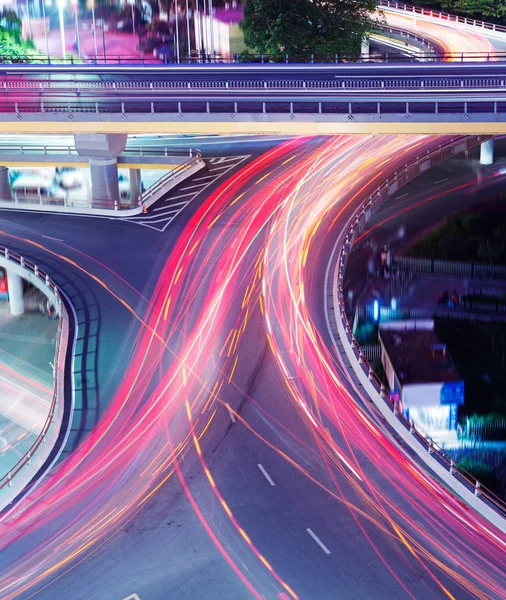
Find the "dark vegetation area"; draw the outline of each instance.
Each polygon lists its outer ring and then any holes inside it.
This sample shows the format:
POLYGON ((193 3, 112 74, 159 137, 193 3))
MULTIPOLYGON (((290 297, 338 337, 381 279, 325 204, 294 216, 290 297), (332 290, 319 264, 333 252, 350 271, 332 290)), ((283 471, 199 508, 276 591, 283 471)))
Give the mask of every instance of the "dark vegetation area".
POLYGON ((506 264, 506 195, 497 203, 478 212, 474 210, 446 219, 443 224, 412 244, 404 253, 408 256, 495 264, 506 264))

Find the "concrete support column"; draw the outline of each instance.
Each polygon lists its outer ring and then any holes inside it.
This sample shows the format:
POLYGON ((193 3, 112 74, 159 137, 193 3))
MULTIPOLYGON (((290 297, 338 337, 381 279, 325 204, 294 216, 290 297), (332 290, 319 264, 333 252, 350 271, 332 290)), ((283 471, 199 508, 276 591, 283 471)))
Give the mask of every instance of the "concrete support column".
POLYGON ((141 169, 131 168, 129 170, 130 194, 130 204, 133 206, 137 205, 138 200, 141 194, 141 169))
POLYGON ((12 200, 12 193, 10 184, 9 173, 8 167, 0 166, 0 200, 12 200))
POLYGON ((23 284, 21 276, 13 272, 9 269, 7 269, 7 275, 8 289, 10 313, 13 315, 19 315, 23 314, 25 310, 23 292, 23 284))
POLYGON ((361 49, 361 55, 363 56, 367 56, 368 58, 370 51, 370 41, 368 36, 364 36, 363 38, 362 36, 361 49))
POLYGON ((480 144, 480 163, 484 165, 489 165, 493 164, 494 160, 494 141, 495 140, 491 139, 480 144))
POLYGON ((90 164, 90 173, 92 185, 92 206, 104 208, 112 208, 119 203, 120 197, 119 191, 117 157, 125 148, 127 140, 127 134, 75 134, 75 145, 79 155, 88 159, 90 164))
POLYGON ((98 208, 113 208, 120 201, 117 158, 107 159, 101 159, 89 158, 92 193, 92 205, 98 208))

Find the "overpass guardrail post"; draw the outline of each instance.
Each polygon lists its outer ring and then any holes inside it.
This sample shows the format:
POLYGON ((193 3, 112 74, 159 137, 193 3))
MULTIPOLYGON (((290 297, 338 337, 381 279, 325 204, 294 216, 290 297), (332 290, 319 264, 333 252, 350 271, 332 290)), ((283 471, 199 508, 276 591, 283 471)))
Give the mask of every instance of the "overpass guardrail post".
MULTIPOLYGON (((396 421, 391 421, 392 426, 397 421, 415 438, 415 442, 409 444, 414 448, 420 444, 430 455, 439 457, 436 463, 430 463, 435 468, 441 468, 457 480, 455 492, 461 495, 467 493, 467 501, 494 523, 498 524, 497 516, 503 519, 506 515, 506 503, 487 489, 483 488, 480 482, 457 463, 453 459, 448 453, 428 436, 418 429, 412 419, 408 421, 396 409, 395 404, 389 401, 382 383, 373 375, 373 382, 367 377, 362 382, 370 381, 383 400, 394 414, 396 421), (474 496, 480 497, 483 503, 472 503, 470 499, 474 496), (495 509, 495 513, 490 511, 491 507, 495 509)), ((353 243, 356 227, 352 218, 346 231, 341 231, 341 236, 336 244, 337 252, 334 271, 329 280, 334 290, 332 295, 333 311, 337 322, 342 324, 342 329, 339 333, 341 340, 348 348, 346 352, 349 358, 354 355, 358 367, 352 367, 359 373, 371 375, 371 368, 360 347, 353 336, 344 307, 343 282, 349 247, 348 242, 353 243)), ((476 145, 483 141, 483 136, 459 136, 435 147, 427 150, 424 154, 432 165, 441 161, 443 152, 445 157, 451 157, 456 148, 460 151, 476 145)), ((415 157, 405 164, 406 173, 418 161, 419 157, 415 157)), ((383 196, 389 192, 386 181, 377 189, 383 196)), ((377 408, 382 416, 387 414, 381 409, 380 398, 378 398, 377 408)), ((362 212, 363 204, 354 212, 357 216, 362 212)), ((417 449, 417 455, 423 456, 417 449)))

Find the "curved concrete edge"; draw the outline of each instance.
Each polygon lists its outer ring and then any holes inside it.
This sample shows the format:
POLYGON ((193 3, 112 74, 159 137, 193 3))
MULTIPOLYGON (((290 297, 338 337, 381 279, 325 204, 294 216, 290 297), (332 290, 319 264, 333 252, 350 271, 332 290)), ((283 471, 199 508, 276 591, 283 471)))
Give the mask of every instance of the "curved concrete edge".
MULTIPOLYGON (((381 45, 399 50, 402 53, 408 54, 417 60, 420 54, 429 54, 434 51, 428 42, 422 42, 418 40, 407 38, 408 32, 407 30, 406 33, 403 37, 404 39, 396 38, 374 32, 369 35, 369 39, 381 45)), ((422 60, 428 60, 428 59, 422 56, 422 60)), ((398 34, 400 38, 402 34, 398 34)))
MULTIPOLYGON (((448 471, 434 458, 432 453, 423 449, 389 409, 383 399, 377 391, 362 368, 353 348, 348 339, 339 307, 338 289, 337 284, 339 277, 339 261, 347 232, 350 226, 360 211, 360 206, 339 233, 335 243, 326 269, 324 285, 324 308, 327 327, 334 349, 339 357, 342 352, 338 346, 338 340, 336 340, 329 322, 329 311, 332 310, 336 322, 339 339, 354 372, 368 395, 387 423, 411 450, 413 450, 429 469, 428 476, 434 473, 460 498, 502 532, 506 534, 506 519, 483 501, 448 471), (328 298, 330 294, 329 283, 332 289, 331 297, 333 306, 329 306, 328 298)), ((392 441, 402 447, 395 438, 391 437, 392 441)), ((359 389, 355 391, 362 393, 359 389)))
MULTIPOLYGON (((63 365, 63 377, 55 377, 55 384, 57 391, 57 399, 54 420, 46 437, 29 464, 25 466, 13 480, 13 486, 5 489, 0 495, 0 521, 6 519, 13 510, 18 509, 19 503, 35 489, 55 464, 64 448, 70 432, 74 408, 74 355, 77 336, 77 317, 74 307, 65 293, 59 290, 61 295, 60 314, 62 331, 57 364, 63 365)), ((0 256, 0 264, 12 269, 13 263, 0 256)), ((43 285, 46 297, 51 300, 55 299, 54 293, 43 285)), ((30 271, 19 267, 23 271, 22 276, 29 280, 30 271)))
POLYGON ((142 205, 138 207, 138 214, 143 211, 143 207, 149 208, 160 199, 169 191, 205 167, 207 163, 202 159, 197 159, 192 165, 185 170, 181 177, 175 178, 172 179, 153 193, 149 198, 143 199, 142 205))
POLYGON ((0 255, 0 266, 4 267, 7 270, 11 270, 36 287, 46 296, 53 306, 57 308, 59 304, 59 301, 54 291, 50 288, 37 276, 33 272, 14 262, 7 259, 3 256, 0 255))
MULTIPOLYGON (((395 15, 411 16, 415 19, 423 20, 432 24, 453 28, 454 27, 469 31, 475 33, 480 33, 486 37, 494 38, 503 41, 506 39, 506 32, 502 32, 492 29, 485 28, 480 26, 462 22, 454 19, 446 19, 433 16, 420 14, 412 11, 404 10, 400 8, 390 7, 380 4, 377 9, 384 13, 391 13, 395 15)), ((439 11, 435 10, 432 12, 436 13, 439 11)))
POLYGON ((105 217, 112 219, 118 219, 130 217, 142 214, 144 207, 148 208, 165 194, 178 185, 197 172, 205 166, 204 160, 196 160, 194 164, 187 169, 179 176, 171 179, 155 194, 137 206, 129 209, 122 209, 118 210, 110 209, 101 209, 82 206, 66 206, 34 204, 16 204, 12 201, 0 201, 0 210, 5 209, 13 211, 44 213, 55 213, 67 215, 105 217))

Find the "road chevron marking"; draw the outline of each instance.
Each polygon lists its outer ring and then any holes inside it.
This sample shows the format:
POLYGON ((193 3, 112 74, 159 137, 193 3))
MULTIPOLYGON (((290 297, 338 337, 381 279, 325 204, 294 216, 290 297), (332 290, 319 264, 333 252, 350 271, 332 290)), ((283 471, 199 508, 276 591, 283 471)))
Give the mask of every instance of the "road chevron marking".
MULTIPOLYGON (((239 155, 237 156, 226 157, 228 162, 219 169, 224 168, 227 169, 210 176, 211 180, 198 185, 201 189, 195 189, 195 191, 166 198, 161 206, 151 209, 151 214, 145 215, 138 215, 126 218, 127 221, 150 228, 159 232, 163 232, 170 224, 194 199, 205 191, 210 186, 226 175, 231 170, 237 167, 252 155, 239 155), (172 204, 173 201, 181 198, 187 198, 187 200, 172 204), (173 206, 181 205, 178 210, 174 210, 173 206)), ((213 164, 215 160, 220 160, 219 156, 206 159, 206 162, 213 164)), ((192 183, 195 179, 188 179, 188 185, 192 183)))
POLYGON ((140 600, 140 597, 135 593, 123 599, 124 600, 140 600))

